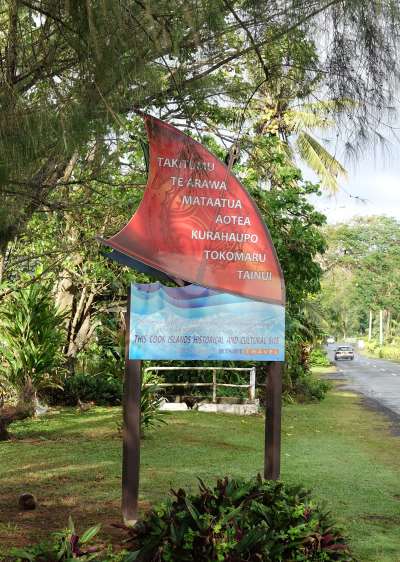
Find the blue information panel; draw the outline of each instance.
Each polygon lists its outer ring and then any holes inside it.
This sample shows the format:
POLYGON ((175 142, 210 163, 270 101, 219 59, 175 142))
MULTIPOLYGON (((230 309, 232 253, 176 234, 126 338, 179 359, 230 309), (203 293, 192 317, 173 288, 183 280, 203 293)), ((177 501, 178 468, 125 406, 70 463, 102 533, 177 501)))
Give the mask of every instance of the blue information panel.
POLYGON ((257 301, 232 294, 217 291, 194 285, 176 288, 166 287, 159 283, 150 284, 133 284, 131 288, 130 335, 129 359, 140 359, 221 360, 264 361, 284 361, 285 326, 285 306, 257 301))

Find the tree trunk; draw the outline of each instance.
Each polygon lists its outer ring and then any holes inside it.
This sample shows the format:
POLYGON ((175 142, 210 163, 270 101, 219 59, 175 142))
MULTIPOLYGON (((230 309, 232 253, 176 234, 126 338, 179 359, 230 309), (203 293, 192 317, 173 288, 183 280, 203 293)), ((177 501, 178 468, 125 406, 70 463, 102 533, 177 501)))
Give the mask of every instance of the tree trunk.
POLYGON ((30 416, 34 414, 36 401, 36 393, 31 380, 28 376, 26 382, 20 393, 17 408, 30 412, 30 416))
POLYGON ((8 430, 9 425, 16 421, 26 419, 32 416, 32 411, 29 409, 22 409, 19 406, 15 407, 2 408, 0 411, 0 441, 10 440, 11 436, 8 430))
POLYGON ((57 288, 56 302, 60 309, 67 313, 66 323, 67 333, 67 340, 63 350, 67 359, 68 369, 72 375, 74 371, 75 362, 78 352, 82 350, 91 338, 98 324, 93 318, 93 305, 96 295, 96 289, 92 287, 88 287, 76 283, 70 272, 64 272, 62 281, 57 288))
POLYGON ((1 251, 1 247, 0 249, 0 284, 2 281, 4 268, 5 262, 5 254, 1 251))
POLYGON ((0 409, 0 441, 10 440, 11 436, 8 430, 9 425, 16 421, 21 420, 28 418, 32 416, 32 408, 25 408, 21 406, 17 406, 15 407, 7 407, 0 409))
POLYGON ((0 441, 6 441, 11 439, 11 436, 7 429, 10 422, 8 422, 2 417, 2 413, 0 410, 0 441))
POLYGON ((60 310, 66 313, 67 340, 63 352, 67 358, 68 370, 72 375, 75 367, 77 353, 83 349, 90 339, 97 325, 93 320, 93 304, 98 291, 95 285, 88 285, 85 279, 80 280, 79 270, 84 260, 84 255, 79 252, 79 234, 70 215, 67 212, 64 216, 65 222, 65 227, 64 234, 69 241, 72 248, 77 248, 71 256, 71 263, 70 267, 62 272, 56 290, 56 303, 60 310))
POLYGON ((10 440, 11 436, 8 430, 9 425, 18 420, 22 420, 33 416, 35 412, 35 406, 36 394, 30 378, 28 376, 25 386, 22 388, 17 406, 12 406, 0 408, 0 441, 10 440))

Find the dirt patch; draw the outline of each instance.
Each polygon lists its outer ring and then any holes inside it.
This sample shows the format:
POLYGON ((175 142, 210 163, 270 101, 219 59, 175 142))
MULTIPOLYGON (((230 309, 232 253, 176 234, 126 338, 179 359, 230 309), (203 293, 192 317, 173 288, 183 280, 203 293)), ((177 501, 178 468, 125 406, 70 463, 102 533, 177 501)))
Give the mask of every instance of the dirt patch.
MULTIPOLYGON (((78 531, 83 532, 89 527, 101 523, 102 529, 98 539, 102 541, 113 544, 117 547, 121 545, 126 537, 126 532, 118 526, 121 524, 121 514, 119 501, 91 502, 81 502, 76 498, 65 497, 55 505, 41 503, 35 511, 19 511, 15 501, 8 497, 1 507, 0 512, 1 546, 2 552, 6 552, 17 545, 19 548, 37 543, 48 538, 50 533, 64 529, 67 525, 68 517, 71 516, 78 531)), ((149 506, 148 502, 140 502, 140 509, 147 510, 149 506)), ((0 554, 0 560, 8 560, 0 554)))
POLYGON ((400 437, 400 416, 391 410, 374 399, 369 397, 365 397, 364 395, 360 395, 361 399, 361 404, 368 409, 382 414, 389 420, 390 424, 390 431, 392 435, 400 437))
POLYGON ((367 515, 360 517, 363 519, 369 521, 380 522, 391 525, 399 525, 400 523, 400 516, 392 516, 376 514, 369 514, 371 515, 367 515))

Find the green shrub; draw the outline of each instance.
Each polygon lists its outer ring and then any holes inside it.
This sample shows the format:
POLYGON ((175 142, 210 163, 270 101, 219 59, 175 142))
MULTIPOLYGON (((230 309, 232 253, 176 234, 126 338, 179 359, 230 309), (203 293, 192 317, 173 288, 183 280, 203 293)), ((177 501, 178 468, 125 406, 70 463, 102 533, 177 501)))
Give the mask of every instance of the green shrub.
POLYGON ((378 355, 379 351, 379 345, 376 341, 372 340, 373 341, 366 342, 366 348, 365 346, 366 351, 371 353, 375 355, 378 355))
POLYGON ((324 399, 331 386, 329 381, 314 378, 309 372, 297 378, 294 382, 291 391, 287 390, 283 395, 291 402, 295 402, 293 401, 301 402, 320 401, 324 399))
POLYGON ((171 562, 200 562, 221 561, 238 562, 349 561, 353 560, 345 540, 334 524, 330 515, 322 510, 312 501, 308 492, 300 488, 286 485, 281 482, 264 481, 259 477, 249 481, 223 479, 218 482, 215 488, 208 487, 201 480, 198 495, 191 495, 181 489, 173 493, 173 498, 150 511, 130 532, 132 553, 125 562, 171 562))
POLYGON ((396 361, 400 361, 400 345, 396 339, 394 341, 386 345, 380 346, 378 341, 373 340, 366 343, 366 351, 371 354, 377 357, 390 360, 396 361))
POLYGON ((20 401, 32 400, 35 394, 49 388, 59 386, 62 360, 62 346, 64 341, 63 324, 64 315, 59 312, 54 303, 49 284, 43 284, 36 283, 13 293, 0 307, 0 376, 2 387, 8 387, 8 392, 15 391, 20 401))
MULTIPOLYGON (((120 378, 112 374, 99 373, 91 374, 77 373, 66 377, 63 386, 63 390, 57 389, 47 393, 47 399, 50 404, 64 405, 69 406, 75 406, 79 400, 83 402, 93 402, 98 405, 108 406, 109 405, 118 405, 122 403, 123 382, 120 378)), ((154 374, 143 372, 142 379, 141 402, 141 429, 143 434, 149 429, 166 422, 164 418, 164 413, 159 410, 162 400, 158 385, 162 379, 154 374)))
POLYGON ((396 345, 384 345, 386 346, 382 346, 379 350, 379 357, 395 361, 400 361, 400 346, 396 345))
POLYGON ((93 402, 99 405, 121 405, 123 384, 121 379, 111 374, 99 373, 87 374, 79 372, 65 377, 63 384, 63 390, 54 390, 47 392, 46 397, 47 401, 53 405, 61 405, 72 406, 76 405, 79 399, 83 402, 93 402))
POLYGON ((310 364, 313 366, 330 366, 330 362, 325 351, 326 350, 324 350, 320 348, 315 348, 311 351, 310 356, 310 364))
POLYGON ((298 321, 288 319, 285 347, 285 366, 283 376, 283 389, 284 393, 289 394, 295 399, 295 394, 298 381, 309 375, 310 371, 310 365, 309 358, 311 347, 304 335, 298 321))

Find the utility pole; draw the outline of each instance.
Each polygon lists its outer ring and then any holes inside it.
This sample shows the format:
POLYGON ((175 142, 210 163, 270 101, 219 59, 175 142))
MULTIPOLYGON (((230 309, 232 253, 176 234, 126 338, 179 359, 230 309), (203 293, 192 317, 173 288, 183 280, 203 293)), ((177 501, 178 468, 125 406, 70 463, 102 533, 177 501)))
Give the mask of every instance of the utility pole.
POLYGON ((368 337, 368 341, 371 341, 372 337, 372 311, 370 308, 369 313, 369 326, 368 337))
POLYGON ((386 310, 386 327, 385 331, 386 335, 390 338, 391 317, 391 313, 389 309, 387 312, 386 310))
POLYGON ((384 345, 383 344, 383 311, 384 310, 380 309, 380 319, 379 336, 380 346, 384 345))

